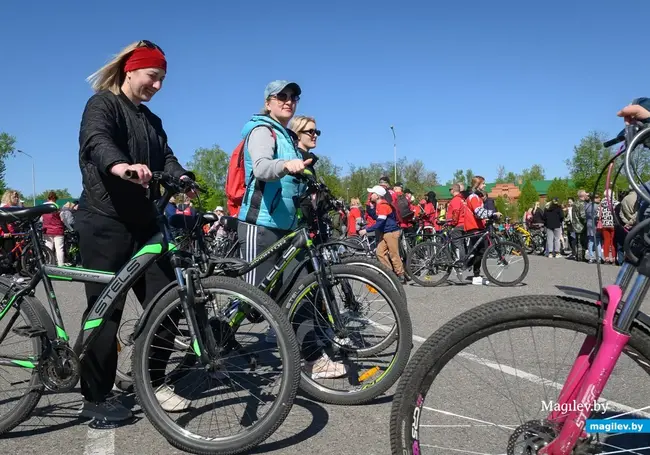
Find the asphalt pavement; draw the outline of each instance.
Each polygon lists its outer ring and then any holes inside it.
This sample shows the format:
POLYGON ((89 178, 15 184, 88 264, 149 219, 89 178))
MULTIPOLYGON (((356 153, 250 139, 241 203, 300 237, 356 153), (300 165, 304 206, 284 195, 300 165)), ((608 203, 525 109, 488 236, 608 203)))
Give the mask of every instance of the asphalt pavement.
MULTIPOLYGON (((134 408, 136 418, 133 423, 111 430, 95 430, 74 415, 80 404, 78 389, 70 393, 55 395, 44 395, 34 416, 10 433, 1 437, 2 453, 33 454, 99 455, 124 454, 153 455, 183 453, 173 448, 149 423, 138 408, 134 408)), ((336 406, 321 404, 299 395, 287 420, 271 438, 257 448, 254 453, 279 454, 312 454, 316 453, 382 455, 390 453, 388 426, 393 389, 370 404, 351 407, 336 406)), ((473 285, 469 282, 460 283, 452 276, 452 283, 434 288, 424 288, 414 285, 407 285, 408 303, 414 329, 414 352, 428 336, 453 317, 479 304, 509 296, 532 294, 557 294, 556 284, 598 290, 598 283, 595 266, 562 259, 531 257, 530 271, 523 284, 512 288, 473 285)), ((57 282, 55 288, 68 331, 74 338, 85 304, 83 285, 57 282)), ((615 278, 618 267, 603 265, 604 280, 611 283, 615 278)), ((460 399, 460 394, 451 393, 451 400, 460 399)), ((43 290, 39 289, 37 296, 44 300, 43 290)))

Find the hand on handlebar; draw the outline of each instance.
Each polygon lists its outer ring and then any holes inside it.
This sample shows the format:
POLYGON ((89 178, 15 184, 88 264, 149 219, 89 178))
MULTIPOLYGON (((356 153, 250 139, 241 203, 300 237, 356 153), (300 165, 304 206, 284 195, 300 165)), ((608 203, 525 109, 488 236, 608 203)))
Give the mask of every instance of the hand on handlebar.
POLYGON ((621 109, 616 116, 623 117, 626 125, 632 124, 639 120, 644 120, 650 118, 650 112, 641 106, 639 105, 629 105, 621 109))
POLYGON ((147 188, 152 177, 152 173, 148 166, 141 164, 136 164, 130 165, 126 163, 119 163, 111 167, 110 172, 114 175, 123 179, 128 180, 141 185, 146 188, 147 188), (137 174, 137 178, 133 177, 137 174))
POLYGON ((296 174, 300 173, 305 170, 307 166, 311 165, 313 160, 311 158, 306 160, 296 159, 285 162, 284 167, 290 174, 296 174))
MULTIPOLYGON (((197 196, 197 191, 194 189, 188 189, 185 194, 191 199, 195 199, 197 196)), ((193 182, 193 181, 190 177, 186 175, 182 175, 179 179, 180 180, 189 183, 193 182)))

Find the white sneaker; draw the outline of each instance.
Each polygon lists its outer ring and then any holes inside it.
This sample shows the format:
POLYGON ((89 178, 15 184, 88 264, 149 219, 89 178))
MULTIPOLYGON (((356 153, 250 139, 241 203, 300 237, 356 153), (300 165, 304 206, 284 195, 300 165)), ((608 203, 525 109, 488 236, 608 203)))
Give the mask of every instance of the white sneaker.
POLYGON ((190 401, 175 394, 173 387, 166 384, 164 384, 156 390, 155 395, 161 406, 166 412, 180 412, 186 410, 190 405, 190 401))
POLYGON ((484 280, 483 277, 477 276, 479 277, 473 277, 472 282, 473 285, 482 285, 484 284, 484 280))
POLYGON ((325 352, 319 359, 313 362, 306 362, 305 365, 307 372, 311 374, 311 379, 333 379, 342 377, 347 374, 346 366, 342 363, 332 361, 325 352))

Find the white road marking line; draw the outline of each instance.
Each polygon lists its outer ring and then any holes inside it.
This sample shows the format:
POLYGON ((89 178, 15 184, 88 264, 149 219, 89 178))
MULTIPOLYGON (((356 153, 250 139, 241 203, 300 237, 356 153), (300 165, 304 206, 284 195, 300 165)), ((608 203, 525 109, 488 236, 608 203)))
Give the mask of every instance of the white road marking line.
MULTIPOLYGON (((563 385, 521 370, 505 365, 495 363, 469 353, 460 352, 459 356, 468 360, 496 370, 509 375, 524 379, 537 384, 548 386, 561 390, 563 385)), ((646 408, 635 408, 613 401, 599 398, 598 402, 605 403, 609 403, 612 409, 626 413, 638 413, 639 417, 650 418, 650 413, 640 411, 646 408)), ((367 318, 368 323, 382 330, 389 332, 392 328, 375 322, 367 318)), ((412 340, 423 344, 427 339, 413 334, 412 340)))
POLYGON ((462 415, 454 413, 448 411, 444 411, 425 406, 422 408, 450 416, 457 417, 475 422, 486 425, 504 428, 508 430, 514 430, 520 425, 513 426, 509 426, 501 425, 494 423, 462 415))
POLYGON ((115 434, 113 429, 98 429, 88 428, 87 436, 87 440, 84 451, 84 455, 114 455, 115 451, 115 434))

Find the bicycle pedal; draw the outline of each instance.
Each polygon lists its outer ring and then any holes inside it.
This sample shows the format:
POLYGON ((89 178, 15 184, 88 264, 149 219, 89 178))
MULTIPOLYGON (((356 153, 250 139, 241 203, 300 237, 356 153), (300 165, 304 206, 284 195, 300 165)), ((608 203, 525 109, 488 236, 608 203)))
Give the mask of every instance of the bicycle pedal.
POLYGON ((47 331, 45 328, 38 326, 19 326, 21 327, 16 327, 12 329, 13 332, 20 336, 31 338, 47 335, 47 331))

